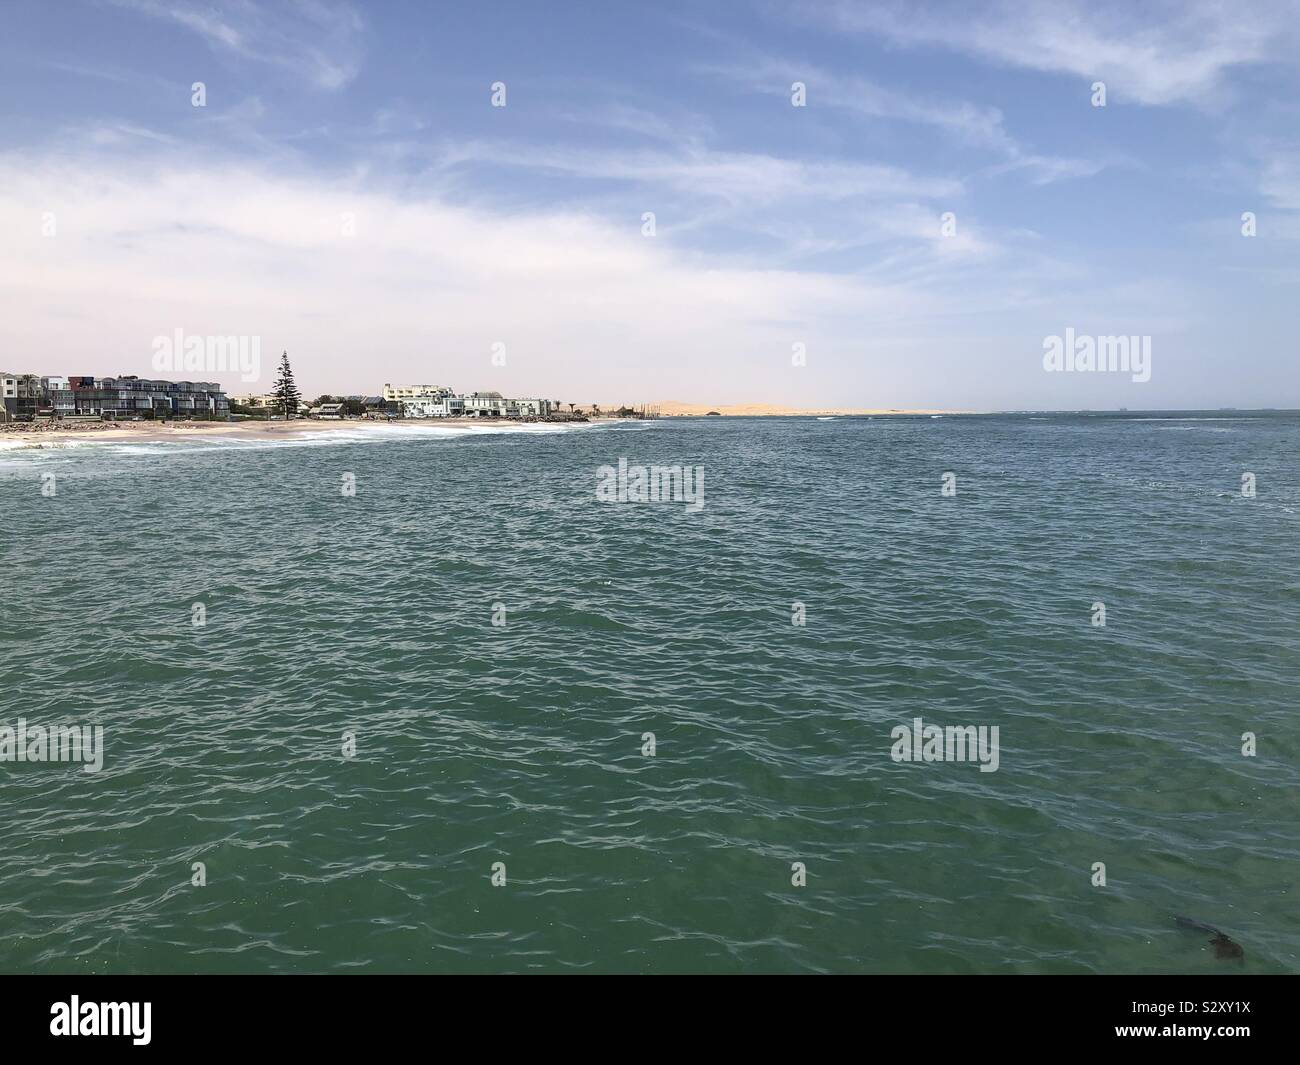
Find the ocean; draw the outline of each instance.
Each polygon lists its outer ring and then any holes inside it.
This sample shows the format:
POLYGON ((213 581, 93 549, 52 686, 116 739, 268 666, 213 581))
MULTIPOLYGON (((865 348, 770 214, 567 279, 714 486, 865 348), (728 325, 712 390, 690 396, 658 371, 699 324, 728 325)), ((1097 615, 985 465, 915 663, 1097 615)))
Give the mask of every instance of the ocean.
POLYGON ((1179 414, 684 419, 464 433, 420 426, 325 433, 305 442, 88 443, 36 451, 0 450, 0 729, 69 725, 102 726, 102 765, 0 760, 0 967, 9 972, 1214 973, 1300 971, 1300 551, 1300 415, 1210 412, 1179 414), (599 468, 702 467, 702 505, 598 501, 599 468), (998 737, 992 760, 896 757, 928 725, 998 737), (1176 912, 1221 928, 1245 949, 1243 961, 1217 959, 1205 935, 1175 926, 1176 912))

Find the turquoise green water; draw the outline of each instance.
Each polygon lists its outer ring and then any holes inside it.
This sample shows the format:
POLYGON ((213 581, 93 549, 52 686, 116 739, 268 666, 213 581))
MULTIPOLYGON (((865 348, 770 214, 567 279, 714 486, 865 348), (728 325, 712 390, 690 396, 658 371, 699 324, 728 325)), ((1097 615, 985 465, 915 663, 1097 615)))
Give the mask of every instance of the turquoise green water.
POLYGON ((427 429, 292 447, 209 443, 0 452, 0 724, 99 723, 105 728, 103 771, 0 761, 0 968, 24 972, 440 971, 763 972, 1293 972, 1298 969, 1300 597, 1300 417, 1204 415, 1187 418, 714 419, 454 437, 427 429), (598 504, 596 467, 628 462, 704 465, 706 506, 598 504), (1000 728, 1000 765, 893 762, 890 729, 914 719, 1000 728), (1174 911, 1221 926, 1246 949, 1244 965, 1215 960, 1203 936, 1174 928, 1174 911), (1241 497, 1242 472, 1257 474, 1258 496, 1241 497), (1257 734, 1258 756, 1241 755, 1242 733, 1257 734), (957 496, 940 495, 943 472, 957 474, 957 496), (1090 624, 1095 600, 1107 604, 1106 628, 1090 624), (791 885, 794 862, 806 863, 807 886, 791 885), (206 604, 206 627, 192 626, 192 603, 206 604), (55 473, 56 496, 41 495, 42 473, 55 473), (1093 863, 1106 863, 1106 886, 1091 884, 1093 863))

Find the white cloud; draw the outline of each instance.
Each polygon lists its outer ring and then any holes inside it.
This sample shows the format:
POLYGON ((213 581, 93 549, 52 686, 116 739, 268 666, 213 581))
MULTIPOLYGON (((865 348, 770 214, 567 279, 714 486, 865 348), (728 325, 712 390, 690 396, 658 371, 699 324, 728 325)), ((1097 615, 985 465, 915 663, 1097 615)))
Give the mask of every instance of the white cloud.
POLYGON ((871 328, 934 311, 941 304, 917 285, 870 281, 862 277, 727 265, 677 253, 666 244, 580 213, 500 214, 433 201, 414 201, 346 184, 218 165, 179 169, 135 158, 129 166, 95 157, 51 159, 0 155, 0 226, 12 237, 0 253, 0 308, 14 356, 22 352, 39 372, 148 374, 151 338, 173 332, 259 335, 266 353, 288 348, 307 390, 374 393, 383 381, 407 377, 449 381, 462 388, 498 387, 519 393, 559 391, 573 398, 744 393, 755 399, 828 399, 851 378, 871 328), (839 364, 838 387, 814 373, 795 377, 788 356, 795 339, 819 351, 823 375, 839 364), (488 358, 495 340, 507 344, 508 369, 493 369, 488 358), (42 212, 56 215, 57 237, 41 236, 42 212), (342 213, 355 215, 356 236, 342 236, 342 213))
POLYGON ((306 75, 321 89, 339 89, 351 82, 359 70, 360 37, 365 25, 357 10, 349 4, 314 0, 298 0, 294 4, 245 0, 218 10, 210 5, 178 0, 109 0, 117 6, 178 25, 199 35, 219 52, 227 51, 243 58, 279 66, 306 75))
MULTIPOLYGON (((173 333, 261 336, 268 387, 273 353, 288 348, 305 392, 374 393, 386 381, 413 379, 585 402, 678 398, 816 406, 1021 406, 1042 401, 1041 336, 1092 305, 1102 325, 1125 320, 1148 326, 1177 312, 1176 297, 1112 285, 1095 288, 1086 274, 1041 256, 1004 256, 988 271, 978 229, 963 225, 961 242, 936 240, 930 208, 913 204, 894 220, 899 239, 869 249, 856 272, 773 269, 685 250, 583 212, 501 212, 403 196, 360 184, 212 161, 180 167, 171 151, 151 157, 0 155, 0 308, 12 370, 48 373, 151 374, 152 338, 173 333), (791 366, 791 345, 807 344, 808 366, 791 366), (506 343, 507 367, 491 366, 492 344, 506 343), (54 212, 57 236, 41 236, 43 212, 54 212), (343 235, 342 213, 355 217, 355 237, 343 235)), ((236 376, 213 375, 232 389, 244 390, 236 376)))
POLYGON ((784 158, 758 153, 716 151, 693 145, 676 150, 621 151, 601 149, 540 147, 473 142, 451 148, 444 160, 449 164, 471 162, 545 170, 588 180, 613 180, 652 186, 701 200, 718 200, 739 206, 755 206, 793 199, 845 200, 859 198, 876 200, 902 196, 953 197, 961 195, 962 185, 957 179, 924 177, 898 167, 877 164, 784 158))
POLYGON ((868 118, 901 121, 932 127, 948 135, 954 141, 1000 154, 1009 160, 992 172, 1025 170, 1035 184, 1045 184, 1059 179, 1094 175, 1109 164, 1105 161, 1046 156, 1025 150, 1007 130, 1001 110, 964 100, 940 99, 882 86, 859 77, 838 75, 809 64, 757 57, 742 65, 705 67, 706 72, 718 75, 751 91, 787 97, 794 82, 804 82, 808 93, 808 107, 832 109, 868 118))
POLYGON ((1003 116, 997 108, 980 106, 966 101, 936 99, 885 87, 856 76, 841 76, 810 64, 764 57, 751 57, 743 64, 706 66, 701 69, 754 92, 789 97, 793 82, 804 82, 808 93, 808 107, 827 107, 868 117, 899 120, 934 126, 970 143, 1006 150, 1012 148, 1012 141, 1003 126, 1003 116))
POLYGON ((1300 211, 1300 153, 1283 153, 1275 156, 1264 164, 1260 180, 1260 189, 1271 205, 1286 210, 1300 211))
POLYGON ((837 0, 815 11, 839 29, 870 32, 907 47, 935 46, 969 54, 1003 65, 1106 81, 1112 98, 1154 105, 1191 101, 1211 108, 1224 103, 1230 71, 1236 66, 1271 61, 1294 62, 1299 6, 1295 0, 1258 4, 1231 4, 1215 0, 1169 0, 1141 5, 1122 0, 999 0, 984 7, 888 2, 860 4, 837 0))

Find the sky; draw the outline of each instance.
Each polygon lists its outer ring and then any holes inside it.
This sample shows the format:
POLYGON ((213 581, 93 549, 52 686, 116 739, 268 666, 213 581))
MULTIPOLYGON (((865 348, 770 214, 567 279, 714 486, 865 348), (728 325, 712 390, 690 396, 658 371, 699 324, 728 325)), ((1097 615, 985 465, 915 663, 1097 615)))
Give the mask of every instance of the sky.
POLYGON ((856 1, 455 3, 135 0, 0 0, 0 369, 33 373, 158 376, 157 336, 256 336, 263 355, 259 380, 206 372, 233 393, 269 391, 279 353, 287 349, 303 393, 377 394, 384 383, 425 383, 579 402, 769 403, 800 407, 999 409, 1300 407, 1300 1, 904 3, 856 1), (1149 380, 1130 372, 1047 369, 1050 337, 1149 337, 1149 380))

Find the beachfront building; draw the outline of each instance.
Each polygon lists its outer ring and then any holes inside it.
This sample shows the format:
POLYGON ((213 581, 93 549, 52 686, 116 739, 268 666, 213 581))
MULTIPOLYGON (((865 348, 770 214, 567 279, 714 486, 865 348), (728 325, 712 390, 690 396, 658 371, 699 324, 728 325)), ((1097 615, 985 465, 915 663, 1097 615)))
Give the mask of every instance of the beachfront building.
POLYGON ((386 402, 400 404, 410 400, 435 399, 453 395, 453 390, 446 386, 424 385, 396 385, 385 383, 383 387, 383 398, 386 402))
MULTIPOLYGON (((280 400, 272 394, 243 394, 229 397, 229 401, 242 407, 257 411, 260 418, 265 412, 277 416, 280 411, 280 400)), ((297 413, 304 416, 310 412, 310 405, 300 400, 297 413)))
POLYGON ((448 393, 437 397, 425 397, 401 401, 400 406, 404 417, 413 418, 462 417, 465 413, 465 398, 448 393))
POLYGON ((499 392, 476 392, 464 397, 464 412, 467 417, 505 417, 506 402, 499 392))
MULTIPOLYGON (((551 401, 542 399, 517 399, 505 398, 498 392, 477 392, 464 396, 454 395, 447 389, 430 387, 430 394, 397 401, 404 418, 436 418, 459 417, 503 418, 512 419, 549 417, 552 411, 551 401)), ((385 385, 385 393, 398 391, 395 386, 385 385)), ((405 388, 425 388, 430 386, 401 386, 405 388)))
POLYGON ((47 406, 45 389, 40 376, 33 374, 18 374, 17 401, 18 417, 23 420, 29 420, 34 418, 38 412, 47 406))
POLYGON ((0 421, 29 421, 38 417, 98 416, 103 417, 139 416, 148 413, 190 417, 197 415, 224 418, 228 412, 228 402, 219 385, 206 382, 178 382, 141 379, 137 377, 45 376, 26 374, 0 373, 0 421))
POLYGON ((69 378, 61 376, 46 376, 41 378, 42 389, 44 396, 43 410, 47 410, 55 417, 69 416, 75 414, 75 406, 72 395, 69 378))
POLYGON ((72 414, 94 414, 110 418, 166 415, 178 417, 209 416, 225 419, 229 412, 228 398, 217 383, 142 379, 133 375, 118 377, 73 376, 67 379, 72 414))
POLYGON ((11 372, 0 371, 0 421, 10 422, 15 417, 17 408, 17 395, 18 375, 11 372))
POLYGON ((31 420, 48 405, 43 379, 38 375, 7 372, 0 372, 0 419, 4 421, 23 420, 31 420))
POLYGON ((245 394, 230 396, 230 401, 244 407, 255 409, 267 409, 275 406, 277 402, 275 396, 268 394, 245 394))
POLYGON ((350 404, 358 405, 366 413, 380 413, 395 412, 401 408, 397 405, 391 404, 381 396, 349 395, 344 399, 350 404))
POLYGON ((535 417, 540 418, 549 417, 551 410, 551 404, 549 400, 541 399, 519 399, 511 402, 515 405, 516 411, 515 417, 535 417))

